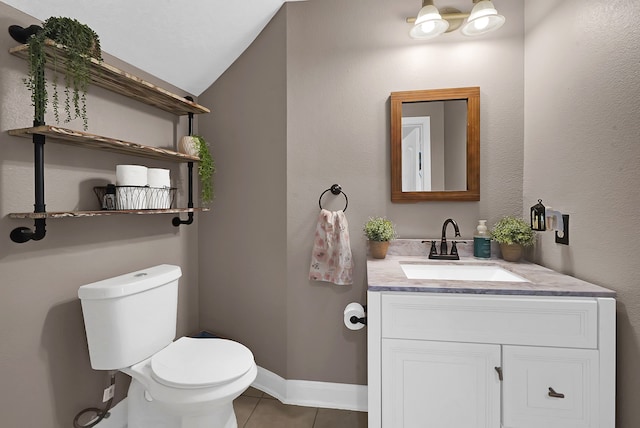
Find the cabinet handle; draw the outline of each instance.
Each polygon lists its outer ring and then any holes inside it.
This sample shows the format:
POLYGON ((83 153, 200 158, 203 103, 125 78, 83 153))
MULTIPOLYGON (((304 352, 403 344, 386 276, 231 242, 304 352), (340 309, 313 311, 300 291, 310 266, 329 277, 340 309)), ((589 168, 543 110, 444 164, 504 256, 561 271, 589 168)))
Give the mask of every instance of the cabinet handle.
POLYGON ((565 396, 563 393, 559 393, 555 391, 552 387, 549 387, 548 397, 558 398, 562 398, 561 399, 565 398, 565 396))
POLYGON ((498 377, 500 381, 503 381, 503 375, 502 368, 500 367, 494 367, 494 368, 498 374, 498 377))

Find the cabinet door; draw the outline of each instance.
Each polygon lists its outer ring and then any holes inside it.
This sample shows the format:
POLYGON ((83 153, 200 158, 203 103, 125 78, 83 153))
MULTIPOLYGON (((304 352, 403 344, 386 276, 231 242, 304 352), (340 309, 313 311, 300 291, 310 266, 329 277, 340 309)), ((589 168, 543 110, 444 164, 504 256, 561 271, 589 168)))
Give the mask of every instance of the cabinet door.
POLYGON ((382 339, 382 428, 500 428, 500 382, 495 367, 500 367, 500 345, 473 344, 393 339, 382 339))
POLYGON ((594 350, 509 346, 503 346, 503 366, 504 382, 503 386, 504 428, 594 428, 598 426, 599 398, 599 360, 598 351, 594 350))

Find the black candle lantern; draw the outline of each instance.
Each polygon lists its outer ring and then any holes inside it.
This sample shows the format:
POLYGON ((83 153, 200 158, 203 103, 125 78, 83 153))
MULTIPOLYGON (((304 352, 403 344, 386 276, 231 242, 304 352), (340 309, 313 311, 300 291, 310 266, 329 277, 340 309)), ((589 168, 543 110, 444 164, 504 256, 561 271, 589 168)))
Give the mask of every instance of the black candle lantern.
POLYGON ((541 231, 546 231, 545 218, 545 207, 542 203, 542 199, 539 199, 537 204, 531 207, 531 226, 532 230, 541 231))

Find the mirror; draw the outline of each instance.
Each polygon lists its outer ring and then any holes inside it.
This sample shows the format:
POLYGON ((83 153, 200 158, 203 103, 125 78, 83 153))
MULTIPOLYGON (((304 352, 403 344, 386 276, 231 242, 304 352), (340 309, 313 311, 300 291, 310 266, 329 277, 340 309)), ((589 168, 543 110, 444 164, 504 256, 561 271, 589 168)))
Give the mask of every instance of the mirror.
POLYGON ((476 201, 480 199, 479 184, 480 166, 479 162, 480 100, 479 87, 395 92, 391 93, 391 202, 444 201, 476 201))

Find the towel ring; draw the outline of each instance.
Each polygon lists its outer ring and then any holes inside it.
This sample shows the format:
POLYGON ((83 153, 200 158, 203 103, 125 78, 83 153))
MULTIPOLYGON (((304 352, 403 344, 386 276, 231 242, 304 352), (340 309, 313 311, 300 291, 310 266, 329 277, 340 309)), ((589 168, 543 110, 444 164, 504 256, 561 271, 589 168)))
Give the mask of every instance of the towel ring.
POLYGON ((341 186, 338 184, 333 184, 330 188, 326 189, 320 196, 319 201, 318 201, 320 209, 324 209, 323 208, 321 204, 321 200, 325 193, 329 192, 330 190, 333 195, 338 195, 342 193, 345 198, 345 206, 343 210, 341 211, 346 212, 348 205, 348 198, 346 194, 342 190, 341 186))

